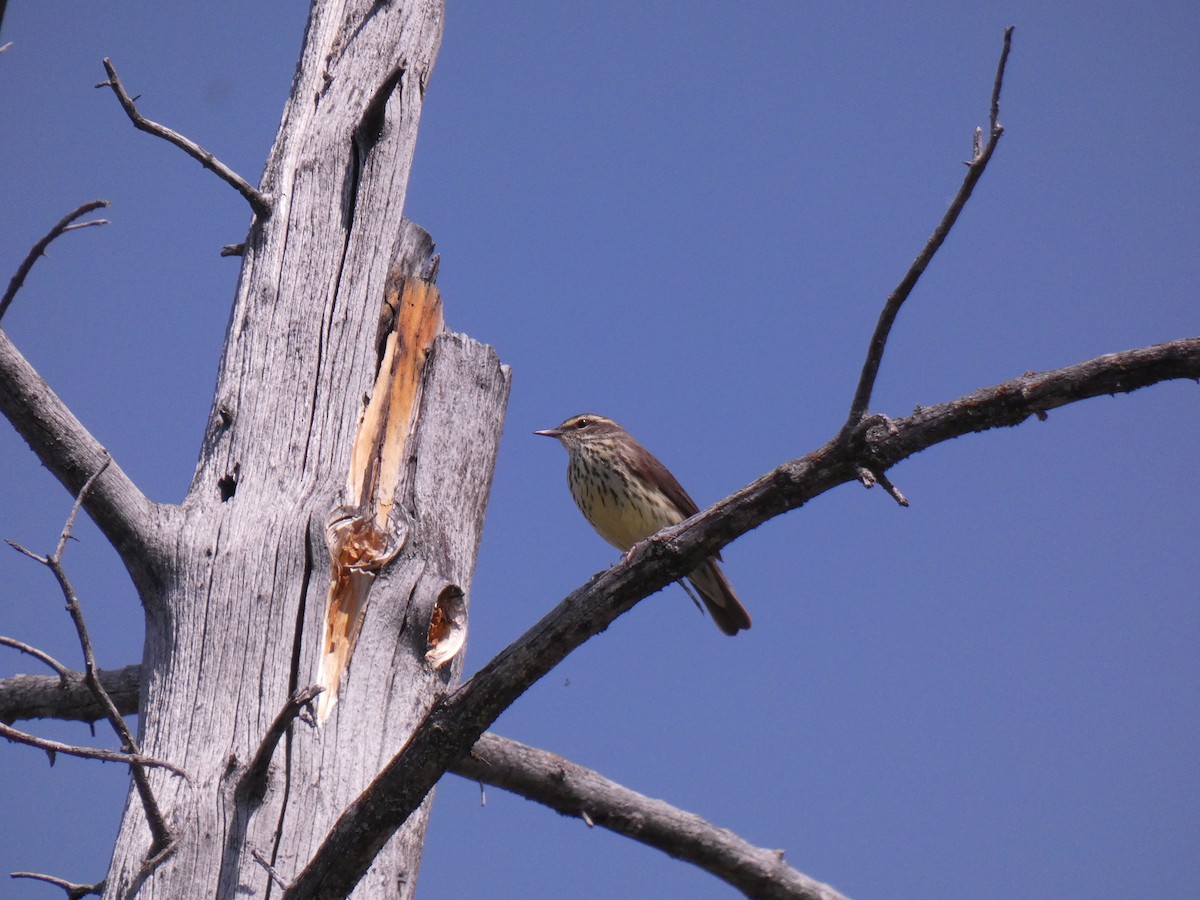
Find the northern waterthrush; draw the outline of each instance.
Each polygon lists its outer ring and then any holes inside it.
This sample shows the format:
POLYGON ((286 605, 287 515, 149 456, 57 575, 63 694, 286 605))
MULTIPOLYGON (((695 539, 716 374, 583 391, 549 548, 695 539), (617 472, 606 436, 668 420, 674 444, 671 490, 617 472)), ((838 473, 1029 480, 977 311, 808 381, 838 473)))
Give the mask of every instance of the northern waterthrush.
MULTIPOLYGON (((568 483, 573 498, 589 523, 608 542, 624 552, 667 526, 676 525, 700 510, 669 470, 616 422, 596 414, 581 414, 568 419, 556 428, 534 432, 559 439, 569 454, 568 483)), ((719 555, 713 555, 687 576, 719 629, 728 636, 750 627, 751 621, 717 562, 719 555)))

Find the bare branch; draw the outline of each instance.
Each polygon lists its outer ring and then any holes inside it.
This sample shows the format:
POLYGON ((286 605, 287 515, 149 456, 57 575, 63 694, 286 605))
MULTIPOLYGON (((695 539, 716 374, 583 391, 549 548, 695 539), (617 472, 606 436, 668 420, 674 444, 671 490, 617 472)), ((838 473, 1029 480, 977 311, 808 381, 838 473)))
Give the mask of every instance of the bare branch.
POLYGON ((1011 48, 1011 42, 1014 26, 1008 26, 1005 30, 1002 52, 998 64, 992 92, 990 111, 990 129, 993 134, 999 130, 1003 130, 999 122, 999 101, 1006 67, 1011 48))
POLYGON ((41 749, 51 754, 61 754, 106 762, 115 762, 132 766, 162 768, 190 782, 191 778, 185 770, 171 763, 143 755, 72 745, 39 737, 0 723, 0 737, 10 741, 41 749))
POLYGON ((1010 50, 1013 27, 1005 30, 1003 47, 992 94, 990 136, 981 152, 976 147, 965 178, 944 216, 906 273, 885 303, 870 342, 867 354, 846 422, 839 436, 847 440, 866 414, 891 328, 900 309, 949 233, 985 170, 1004 131, 998 120, 1000 90, 1010 50))
POLYGON ((909 507, 909 501, 883 473, 877 473, 862 465, 856 467, 856 474, 859 481, 868 489, 878 484, 902 507, 909 507))
MULTIPOLYGON (((106 461, 90 476, 79 491, 61 532, 53 554, 41 560, 52 572, 65 598, 68 612, 75 627, 84 658, 85 670, 84 679, 121 742, 122 748, 130 760, 131 774, 143 805, 153 840, 152 855, 173 843, 173 836, 152 791, 145 766, 136 760, 141 754, 138 744, 123 717, 105 690, 98 676, 98 668, 86 624, 77 595, 62 565, 62 558, 77 515, 90 490, 108 467, 110 460, 106 461)), ((35 555, 15 544, 23 552, 36 559, 35 555)))
POLYGON ((783 860, 783 852, 755 847, 729 831, 715 826, 698 816, 630 790, 560 756, 486 732, 475 745, 471 754, 459 760, 451 769, 455 774, 500 787, 555 809, 563 815, 577 817, 643 843, 704 869, 750 897, 798 900, 839 900, 841 893, 792 869, 783 860))
POLYGON ((66 892, 68 900, 80 900, 84 897, 92 895, 101 896, 105 889, 106 880, 90 885, 74 883, 54 876, 31 872, 12 872, 9 877, 15 879, 22 878, 45 882, 61 888, 66 892))
MULTIPOLYGON (((111 457, 107 457, 94 474, 90 476, 78 492, 67 517, 52 556, 47 559, 47 564, 53 564, 60 567, 61 562, 67 543, 71 538, 74 524, 83 502, 92 489, 95 483, 112 462, 111 457)), ((81 640, 85 645, 85 656, 90 655, 90 644, 87 640, 86 632, 81 619, 77 623, 81 640)))
POLYGON ((902 507, 909 507, 909 502, 902 492, 890 481, 886 474, 880 473, 877 477, 878 482, 883 489, 902 507))
POLYGON ((910 417, 881 423, 870 417, 848 442, 838 436, 816 451, 778 467, 709 509, 636 545, 622 561, 576 590, 465 683, 434 706, 421 727, 338 820, 313 857, 284 895, 286 899, 343 897, 353 888, 380 849, 450 766, 462 758, 504 709, 575 649, 645 597, 690 572, 701 561, 751 529, 857 477, 862 458, 878 474, 914 454, 952 438, 992 428, 1012 426, 1052 408, 1099 395, 1129 392, 1160 381, 1181 378, 1200 380, 1200 338, 1191 338, 1100 357, 1048 373, 1030 374, 917 413, 910 417))
MULTIPOLYGON (((67 670, 65 679, 57 677, 21 674, 0 680, 0 722, 8 724, 21 720, 48 718, 71 721, 92 722, 105 717, 105 711, 84 679, 83 673, 67 670)), ((96 674, 118 710, 125 716, 138 713, 140 666, 135 664, 113 670, 99 670, 96 674)))
POLYGON ((69 680, 72 673, 68 668, 47 653, 21 641, 4 636, 0 636, 0 645, 5 645, 38 659, 56 672, 59 676, 59 688, 65 688, 70 684, 69 680))
POLYGON ((287 731, 293 720, 326 688, 316 685, 310 686, 296 691, 288 700, 272 722, 250 764, 240 778, 237 790, 238 794, 247 800, 251 806, 257 806, 261 801, 265 793, 270 762, 279 741, 287 731))
POLYGON ((271 215, 271 206, 267 198, 243 178, 219 160, 210 152, 194 142, 169 128, 142 116, 136 107, 135 102, 126 91, 110 59, 104 58, 103 64, 109 79, 94 85, 98 88, 110 87, 127 115, 136 128, 164 139, 178 147, 239 192, 248 202, 258 218, 263 221, 271 215))
POLYGON ((8 287, 0 301, 0 321, 2 319, 38 258, 44 255, 49 245, 62 234, 68 231, 90 226, 107 224, 107 220, 100 219, 84 223, 72 224, 81 216, 96 209, 109 206, 108 200, 93 200, 78 207, 62 219, 40 240, 33 246, 20 265, 10 281, 8 287))
POLYGON ((257 848, 252 850, 252 857, 268 874, 273 882, 279 887, 286 890, 288 884, 279 873, 276 869, 257 848))
MULTIPOLYGON (((68 409, 4 333, 0 329, 0 410, 31 447, 42 463, 74 495, 110 458, 108 452, 68 409)), ((161 547, 169 544, 170 536, 162 532, 167 522, 167 508, 151 502, 115 463, 111 463, 89 494, 84 507, 120 555, 139 587, 154 577, 155 566, 163 561, 161 547)))

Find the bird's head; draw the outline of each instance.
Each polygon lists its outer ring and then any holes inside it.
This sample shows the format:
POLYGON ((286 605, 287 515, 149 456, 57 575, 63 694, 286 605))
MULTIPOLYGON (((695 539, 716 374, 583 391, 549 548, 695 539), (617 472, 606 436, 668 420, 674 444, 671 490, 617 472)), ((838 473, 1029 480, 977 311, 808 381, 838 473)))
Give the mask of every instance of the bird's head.
POLYGON ((568 450, 594 442, 610 440, 625 435, 624 429, 611 419, 593 413, 584 413, 569 418, 555 428, 533 432, 536 434, 559 439, 568 450))

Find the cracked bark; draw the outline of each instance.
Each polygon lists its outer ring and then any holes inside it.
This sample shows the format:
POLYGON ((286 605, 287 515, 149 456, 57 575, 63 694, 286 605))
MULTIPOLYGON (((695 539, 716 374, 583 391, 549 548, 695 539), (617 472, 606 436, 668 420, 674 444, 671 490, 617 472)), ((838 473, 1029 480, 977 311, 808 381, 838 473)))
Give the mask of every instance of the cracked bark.
MULTIPOLYGON (((150 840, 136 799, 126 805, 104 896, 265 896, 279 893, 270 870, 287 880, 303 865, 338 814, 403 742, 434 700, 459 679, 459 664, 434 671, 424 660, 429 617, 446 582, 468 591, 508 389, 508 374, 490 349, 449 331, 435 338, 423 374, 423 393, 407 445, 409 535, 399 555, 373 583, 350 669, 341 680, 337 707, 320 730, 293 720, 275 749, 252 802, 238 782, 291 695, 315 680, 330 573, 324 526, 342 503, 363 396, 370 396, 378 367, 377 330, 389 270, 400 257, 415 271, 429 267, 429 236, 401 217, 423 92, 441 37, 443 6, 434 0, 382 6, 364 1, 342 6, 314 3, 288 106, 259 189, 273 210, 250 228, 211 412, 193 482, 179 510, 165 509, 155 546, 168 548, 155 570, 172 576, 137 581, 148 616, 140 687, 142 752, 162 755, 194 774, 194 787, 152 772, 153 786, 181 839, 175 854, 147 878, 140 875, 150 840)), ((354 896, 412 896, 429 800, 388 845, 354 896)))

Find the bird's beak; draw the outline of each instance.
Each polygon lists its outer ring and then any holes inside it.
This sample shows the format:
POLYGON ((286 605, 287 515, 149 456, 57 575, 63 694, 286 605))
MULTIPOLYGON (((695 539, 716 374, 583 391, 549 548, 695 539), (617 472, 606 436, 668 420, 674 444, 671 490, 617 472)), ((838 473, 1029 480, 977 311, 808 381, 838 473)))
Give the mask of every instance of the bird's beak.
POLYGON ((560 429, 549 429, 536 431, 533 434, 552 437, 556 438, 560 437, 561 433, 562 433, 560 429))

